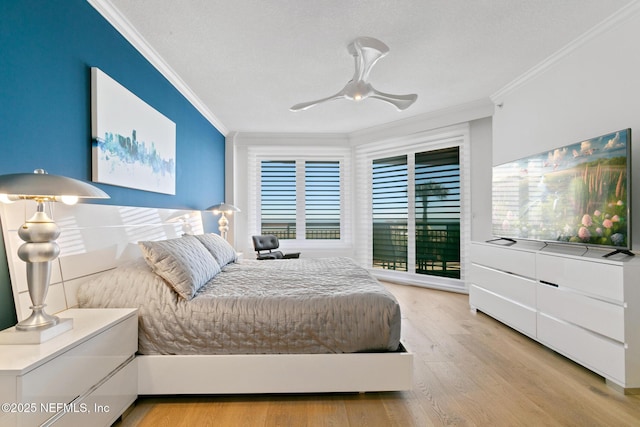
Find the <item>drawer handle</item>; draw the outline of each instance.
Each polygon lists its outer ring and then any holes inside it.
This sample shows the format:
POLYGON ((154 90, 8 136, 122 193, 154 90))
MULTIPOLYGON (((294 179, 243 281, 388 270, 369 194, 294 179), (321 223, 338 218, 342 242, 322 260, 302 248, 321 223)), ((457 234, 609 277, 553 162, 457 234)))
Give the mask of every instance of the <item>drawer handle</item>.
POLYGON ((554 283, 542 280, 540 280, 540 283, 550 286, 558 288, 560 286, 554 283))

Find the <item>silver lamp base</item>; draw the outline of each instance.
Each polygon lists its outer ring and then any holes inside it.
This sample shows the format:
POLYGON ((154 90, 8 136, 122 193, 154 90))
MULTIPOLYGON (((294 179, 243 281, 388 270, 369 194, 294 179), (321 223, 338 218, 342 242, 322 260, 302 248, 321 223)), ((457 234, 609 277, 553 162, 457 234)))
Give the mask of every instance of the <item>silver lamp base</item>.
POLYGON ((29 294, 32 304, 32 314, 15 325, 17 331, 29 331, 49 328, 55 326, 59 321, 58 317, 47 314, 44 310, 46 297, 49 285, 51 268, 51 262, 59 255, 59 248, 55 241, 60 234, 60 230, 44 211, 44 206, 43 202, 38 202, 36 213, 22 225, 17 234, 25 243, 18 248, 18 257, 26 263, 27 282, 29 294))
POLYGON ((37 307, 31 305, 32 312, 30 316, 16 324, 16 330, 21 331, 29 331, 49 328, 58 324, 60 320, 57 316, 51 315, 44 311, 45 304, 37 307))

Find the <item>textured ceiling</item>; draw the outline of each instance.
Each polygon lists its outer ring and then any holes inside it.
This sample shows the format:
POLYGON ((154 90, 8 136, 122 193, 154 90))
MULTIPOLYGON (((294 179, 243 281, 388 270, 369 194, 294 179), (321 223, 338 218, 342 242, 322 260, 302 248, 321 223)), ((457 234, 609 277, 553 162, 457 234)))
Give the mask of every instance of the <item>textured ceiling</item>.
POLYGON ((492 94, 632 1, 625 0, 317 0, 104 0, 111 3, 229 131, 252 132, 328 132, 347 133, 488 98, 492 94), (418 101, 403 113, 378 100, 369 99, 359 102, 335 100, 301 112, 290 112, 288 108, 294 104, 333 95, 341 89, 353 75, 355 63, 346 46, 359 35, 378 38, 390 47, 390 52, 375 65, 368 80, 380 91, 399 94, 418 93, 418 101))

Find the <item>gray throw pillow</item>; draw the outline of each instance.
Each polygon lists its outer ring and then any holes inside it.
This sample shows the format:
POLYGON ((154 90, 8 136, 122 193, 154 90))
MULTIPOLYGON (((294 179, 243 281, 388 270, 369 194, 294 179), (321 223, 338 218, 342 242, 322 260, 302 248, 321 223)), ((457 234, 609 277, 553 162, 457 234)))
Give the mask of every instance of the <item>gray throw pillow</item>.
POLYGON ((235 250, 227 241, 217 234, 211 233, 199 235, 195 236, 213 256, 221 267, 222 267, 237 260, 237 255, 235 250))
POLYGON ((186 235, 180 238, 158 241, 142 241, 138 243, 146 261, 155 273, 167 281, 174 290, 182 297, 187 300, 191 299, 201 287, 218 274, 221 270, 219 264, 209 251, 194 236, 186 235))

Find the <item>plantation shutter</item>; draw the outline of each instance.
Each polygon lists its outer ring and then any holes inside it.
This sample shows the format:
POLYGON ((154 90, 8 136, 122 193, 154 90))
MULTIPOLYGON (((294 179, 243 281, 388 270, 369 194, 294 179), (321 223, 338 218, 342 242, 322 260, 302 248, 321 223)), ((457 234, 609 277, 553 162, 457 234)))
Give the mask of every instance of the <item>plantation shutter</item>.
POLYGON ((276 235, 280 239, 296 239, 296 161, 261 161, 261 235, 270 234, 276 235))
POLYGON ((373 160, 372 169, 372 194, 373 244, 373 267, 395 270, 407 271, 407 247, 408 209, 407 202, 408 198, 407 191, 408 181, 407 170, 407 155, 373 160))
POLYGON ((340 239, 340 210, 341 206, 340 181, 340 161, 305 161, 305 222, 306 228, 305 233, 306 239, 340 239))
POLYGON ((416 273, 455 278, 460 278, 460 228, 461 192, 459 147, 448 148, 415 154, 415 225, 416 273))

